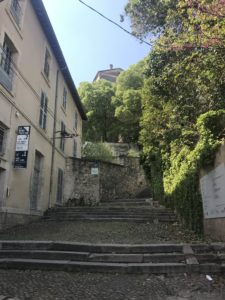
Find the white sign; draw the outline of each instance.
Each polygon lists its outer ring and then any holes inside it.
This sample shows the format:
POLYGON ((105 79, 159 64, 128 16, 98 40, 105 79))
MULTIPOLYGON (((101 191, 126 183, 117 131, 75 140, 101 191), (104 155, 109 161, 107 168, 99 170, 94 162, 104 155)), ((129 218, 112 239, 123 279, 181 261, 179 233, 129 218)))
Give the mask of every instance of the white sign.
POLYGON ((16 151, 28 151, 29 141, 29 135, 17 135, 16 146, 16 151))
POLYGON ((98 175, 99 173, 99 169, 97 168, 91 168, 91 175, 98 175))
POLYGON ((203 177, 201 178, 200 183, 203 205, 204 216, 206 219, 211 218, 225 218, 225 165, 221 164, 216 168, 203 177))

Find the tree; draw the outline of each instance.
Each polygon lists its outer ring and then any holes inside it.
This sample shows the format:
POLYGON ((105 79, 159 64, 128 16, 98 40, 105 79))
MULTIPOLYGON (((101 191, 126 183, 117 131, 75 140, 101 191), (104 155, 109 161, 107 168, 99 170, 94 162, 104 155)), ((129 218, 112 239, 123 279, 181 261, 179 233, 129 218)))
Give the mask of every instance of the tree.
POLYGON ((200 168, 213 162, 215 152, 220 144, 220 140, 224 135, 224 121, 223 117, 225 106, 225 42, 225 0, 179 0, 175 1, 165 0, 152 1, 129 0, 126 10, 131 19, 132 25, 135 32, 143 37, 153 32, 158 33, 156 42, 146 62, 146 77, 142 91, 142 111, 140 141, 143 147, 143 153, 142 160, 151 176, 154 196, 157 200, 165 197, 173 203, 185 222, 193 229, 200 232, 202 223, 202 201, 199 192, 199 174, 200 168), (217 136, 213 136, 212 132, 206 128, 205 123, 209 124, 214 129, 221 127, 217 136), (153 16, 159 16, 158 20, 153 16))
POLYGON ((129 67, 127 71, 122 72, 117 79, 116 90, 115 97, 113 98, 113 102, 116 108, 115 111, 115 115, 118 120, 119 126, 119 132, 124 142, 137 142, 139 137, 140 125, 139 127, 140 119, 142 114, 141 101, 141 90, 143 86, 144 82, 144 68, 145 64, 144 60, 138 63, 133 65, 129 67))
POLYGON ((170 10, 175 10, 178 0, 129 0, 125 8, 125 12, 130 18, 133 31, 137 36, 146 37, 151 33, 158 34, 163 32, 166 25, 168 15, 170 10))
POLYGON ((220 48, 224 48, 225 34, 225 5, 224 0, 152 0, 129 0, 125 8, 125 12, 130 18, 132 27, 134 32, 137 36, 145 37, 152 33, 162 37, 158 40, 158 44, 162 48, 178 50, 184 49, 203 48, 207 48, 216 46, 220 48))
POLYGON ((114 84, 104 80, 100 80, 93 83, 84 82, 79 85, 78 91, 85 108, 87 114, 88 120, 84 125, 84 139, 88 141, 100 142, 117 141, 118 134, 117 131, 116 120, 114 116, 115 112, 115 106, 112 102, 112 98, 115 94, 115 88, 114 84))

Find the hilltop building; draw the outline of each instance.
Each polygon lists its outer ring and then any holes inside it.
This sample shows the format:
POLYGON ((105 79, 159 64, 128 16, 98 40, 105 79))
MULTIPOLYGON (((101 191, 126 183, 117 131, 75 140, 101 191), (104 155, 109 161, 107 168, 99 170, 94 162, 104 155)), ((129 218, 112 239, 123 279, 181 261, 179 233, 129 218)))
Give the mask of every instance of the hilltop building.
POLYGON ((93 82, 96 81, 103 79, 111 82, 116 82, 117 77, 121 74, 120 73, 124 71, 122 68, 113 68, 113 65, 110 65, 110 69, 98 71, 93 81, 93 82))

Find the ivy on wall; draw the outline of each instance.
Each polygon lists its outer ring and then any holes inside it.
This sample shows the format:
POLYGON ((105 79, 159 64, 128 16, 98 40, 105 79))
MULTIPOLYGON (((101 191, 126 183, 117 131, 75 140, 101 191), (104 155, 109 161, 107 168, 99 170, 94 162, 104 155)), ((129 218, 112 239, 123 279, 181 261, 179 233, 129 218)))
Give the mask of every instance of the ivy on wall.
POLYGON ((202 115, 198 118, 196 126, 199 138, 194 148, 186 145, 189 143, 185 143, 182 147, 177 147, 179 141, 171 143, 170 148, 171 149, 170 156, 159 152, 152 155, 146 156, 142 159, 147 173, 151 175, 154 194, 155 199, 163 201, 175 209, 183 222, 188 228, 200 233, 203 229, 203 215, 202 200, 199 185, 199 177, 200 169, 206 167, 213 166, 216 153, 223 141, 225 130, 225 110, 219 110, 217 111, 210 111, 202 115))

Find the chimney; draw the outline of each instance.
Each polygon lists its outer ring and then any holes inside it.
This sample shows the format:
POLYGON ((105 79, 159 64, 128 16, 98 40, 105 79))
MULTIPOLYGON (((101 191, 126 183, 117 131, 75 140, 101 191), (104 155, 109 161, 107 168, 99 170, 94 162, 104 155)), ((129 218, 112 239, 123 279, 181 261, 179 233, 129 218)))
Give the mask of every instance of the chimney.
POLYGON ((113 67, 113 64, 110 64, 110 68, 112 71, 113 67))

